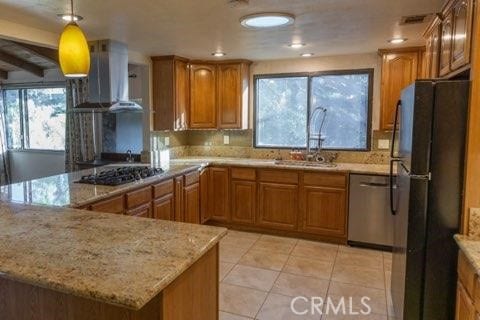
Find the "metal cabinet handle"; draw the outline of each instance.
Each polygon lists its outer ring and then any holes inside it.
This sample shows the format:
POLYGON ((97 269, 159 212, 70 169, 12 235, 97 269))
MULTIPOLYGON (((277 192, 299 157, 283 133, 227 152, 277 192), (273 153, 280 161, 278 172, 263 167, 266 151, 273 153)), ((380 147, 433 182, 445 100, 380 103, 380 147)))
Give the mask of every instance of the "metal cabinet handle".
POLYGON ((389 183, 376 183, 364 182, 359 184, 361 185, 359 186, 364 187, 381 188, 387 188, 389 187, 389 183))

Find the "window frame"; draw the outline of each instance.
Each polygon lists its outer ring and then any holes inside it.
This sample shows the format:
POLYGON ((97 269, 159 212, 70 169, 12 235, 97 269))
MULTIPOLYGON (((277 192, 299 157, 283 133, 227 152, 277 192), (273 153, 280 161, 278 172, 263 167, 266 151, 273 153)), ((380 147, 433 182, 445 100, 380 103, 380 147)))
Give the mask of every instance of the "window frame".
MULTIPOLYGON (((43 89, 64 88, 66 91, 66 82, 56 81, 57 82, 39 83, 25 83, 5 84, 0 87, 1 94, 4 95, 4 91, 9 90, 19 90, 19 98, 20 104, 19 108, 20 114, 21 136, 21 148, 11 148, 7 144, 7 150, 14 152, 29 152, 52 153, 64 153, 65 149, 60 150, 50 149, 44 149, 26 148, 25 142, 30 138, 26 133, 29 130, 28 125, 28 109, 26 106, 26 98, 24 90, 35 89, 43 89)), ((3 106, 1 107, 3 110, 5 120, 6 116, 7 109, 5 106, 5 98, 3 95, 2 100, 3 106)), ((7 141, 10 134, 6 129, 6 135, 7 141)), ((65 112, 67 112, 67 105, 65 108, 65 112)), ((67 99, 67 92, 65 95, 67 99)))
POLYGON ((372 124, 373 102, 374 72, 374 68, 365 68, 361 69, 354 69, 334 70, 310 72, 284 73, 268 74, 254 74, 253 76, 253 147, 259 149, 276 149, 289 150, 291 149, 306 150, 307 147, 290 146, 286 147, 258 145, 257 140, 258 114, 258 103, 259 99, 258 94, 258 80, 263 79, 293 78, 298 77, 307 77, 307 125, 305 129, 308 137, 308 124, 311 120, 312 96, 312 79, 319 76, 340 75, 359 75, 363 74, 369 76, 368 85, 367 118, 367 138, 365 148, 323 148, 322 150, 335 152, 336 151, 344 151, 367 152, 372 151, 372 124))

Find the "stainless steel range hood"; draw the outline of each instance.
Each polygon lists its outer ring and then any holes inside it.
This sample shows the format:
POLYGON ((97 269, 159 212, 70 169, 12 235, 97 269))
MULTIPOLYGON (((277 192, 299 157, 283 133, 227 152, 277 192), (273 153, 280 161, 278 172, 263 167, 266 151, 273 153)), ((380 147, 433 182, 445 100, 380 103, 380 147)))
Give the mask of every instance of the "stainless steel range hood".
POLYGON ((90 72, 88 76, 88 97, 87 101, 78 105, 74 108, 74 112, 143 112, 143 108, 134 101, 129 101, 128 92, 128 52, 127 45, 118 41, 108 40, 100 40, 89 43, 91 54, 91 65, 90 72))

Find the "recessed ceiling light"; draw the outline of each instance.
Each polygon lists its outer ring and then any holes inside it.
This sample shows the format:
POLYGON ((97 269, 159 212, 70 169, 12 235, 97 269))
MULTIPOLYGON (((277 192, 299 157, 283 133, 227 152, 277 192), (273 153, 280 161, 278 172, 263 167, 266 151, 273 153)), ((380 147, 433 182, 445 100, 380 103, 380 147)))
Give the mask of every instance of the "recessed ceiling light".
POLYGON ((241 18, 240 21, 242 25, 247 28, 258 29, 272 28, 277 27, 291 25, 295 21, 295 17, 293 15, 282 13, 261 13, 259 14, 255 14, 246 16, 241 18))
POLYGON ((312 53, 304 53, 300 55, 302 56, 300 57, 311 57, 315 55, 312 53))
POLYGON ((392 44, 400 44, 408 40, 405 38, 394 38, 387 41, 392 44))
POLYGON ((226 56, 226 53, 218 51, 217 52, 213 52, 212 55, 212 56, 217 57, 221 57, 226 56))
POLYGON ((307 44, 303 43, 293 43, 288 46, 291 48, 296 49, 304 47, 307 44))
POLYGON ((70 22, 74 21, 74 22, 82 20, 83 18, 82 16, 69 14, 58 14, 57 16, 61 18, 62 20, 70 22))

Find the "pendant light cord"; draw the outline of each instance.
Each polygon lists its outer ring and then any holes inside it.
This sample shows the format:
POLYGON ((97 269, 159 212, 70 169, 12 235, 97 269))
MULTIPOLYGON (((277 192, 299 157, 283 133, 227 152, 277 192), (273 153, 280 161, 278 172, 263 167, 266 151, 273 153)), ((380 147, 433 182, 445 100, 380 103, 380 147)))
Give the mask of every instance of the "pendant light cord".
POLYGON ((74 18, 74 11, 73 4, 73 0, 69 1, 71 2, 71 17, 73 23, 75 19, 74 18))

